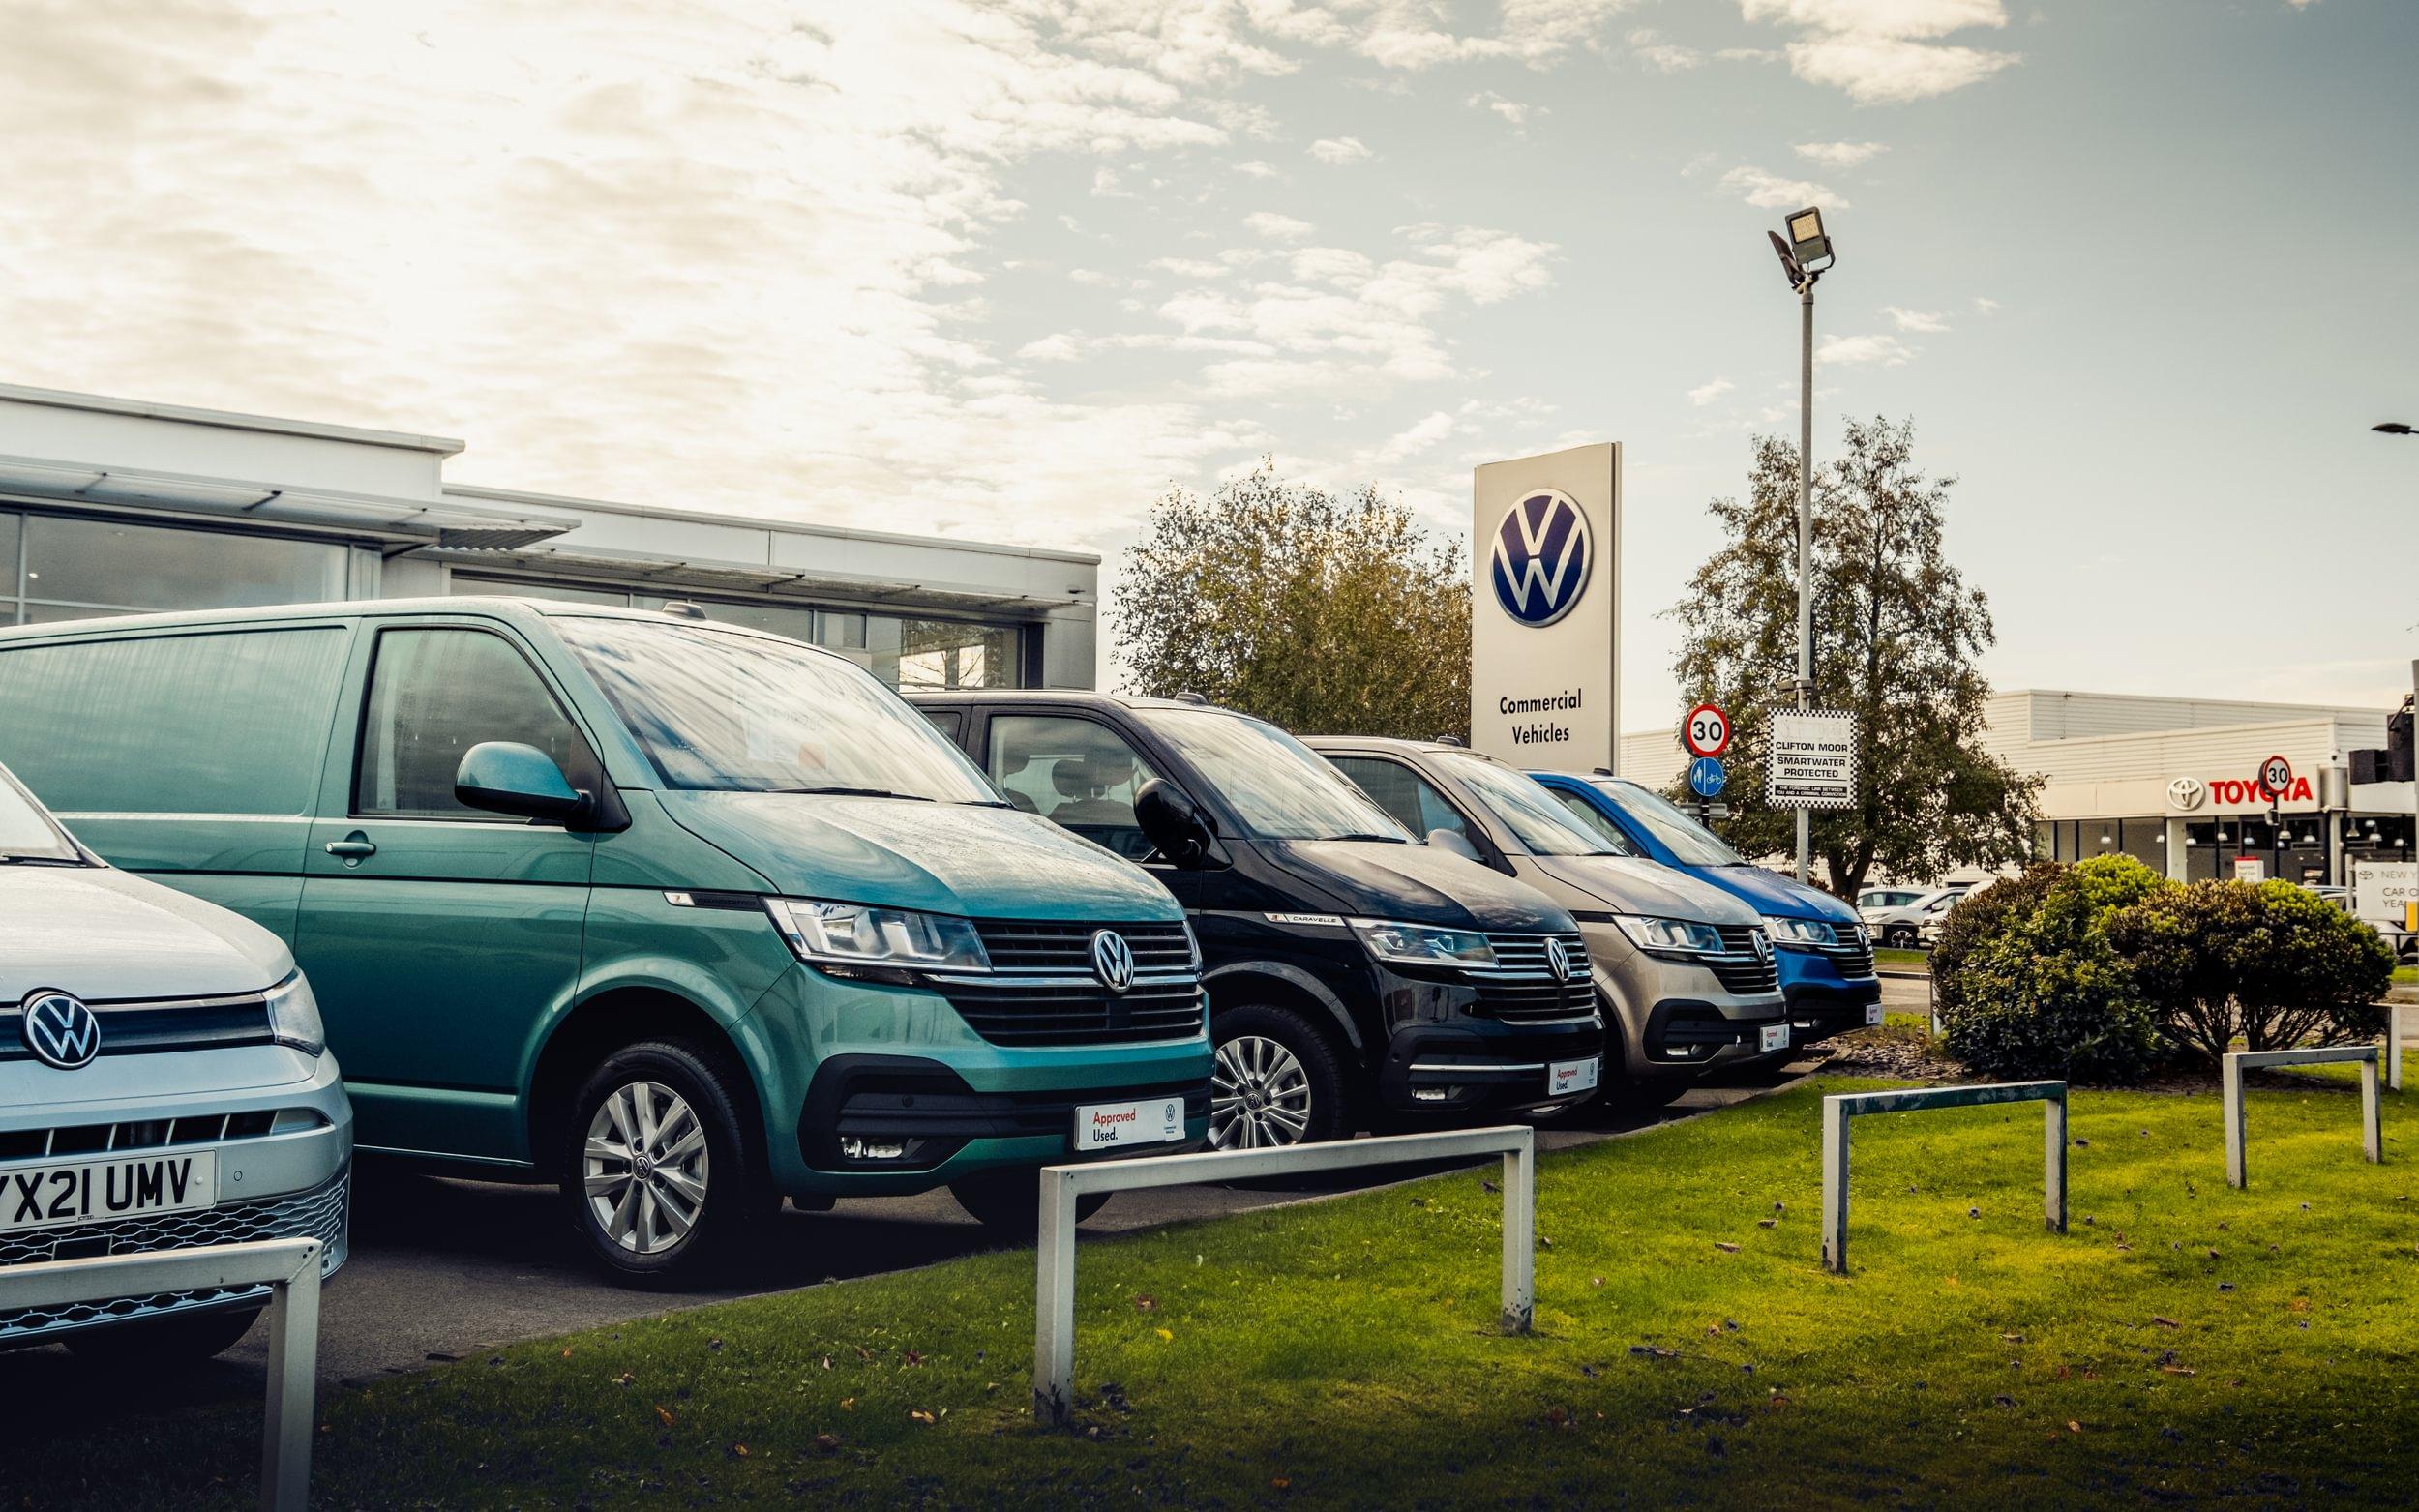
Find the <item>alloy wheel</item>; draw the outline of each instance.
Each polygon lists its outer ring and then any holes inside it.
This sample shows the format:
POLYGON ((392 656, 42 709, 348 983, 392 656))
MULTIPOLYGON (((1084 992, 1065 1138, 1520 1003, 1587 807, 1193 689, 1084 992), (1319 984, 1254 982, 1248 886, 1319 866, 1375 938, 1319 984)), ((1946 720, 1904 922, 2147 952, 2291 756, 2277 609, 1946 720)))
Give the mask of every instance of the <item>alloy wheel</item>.
POLYGON ((674 1089, 656 1082, 638 1082, 617 1088, 602 1101, 591 1120, 583 1145, 582 1170, 586 1206, 601 1230, 617 1246, 638 1255, 658 1255, 674 1248, 687 1238, 702 1215, 707 1194, 708 1151, 704 1127, 690 1105, 674 1089))
POLYGON ((1311 1124, 1312 1093, 1309 1076, 1298 1057, 1277 1040, 1247 1034, 1217 1046, 1211 1089, 1210 1141, 1220 1150, 1288 1146, 1301 1141, 1311 1124))

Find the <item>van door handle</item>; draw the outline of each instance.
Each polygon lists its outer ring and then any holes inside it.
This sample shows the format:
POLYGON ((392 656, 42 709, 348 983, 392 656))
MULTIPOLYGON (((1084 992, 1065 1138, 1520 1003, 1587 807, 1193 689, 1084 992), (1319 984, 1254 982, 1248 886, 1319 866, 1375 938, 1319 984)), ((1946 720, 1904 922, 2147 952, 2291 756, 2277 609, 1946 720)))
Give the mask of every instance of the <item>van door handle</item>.
POLYGON ((350 863, 376 853, 377 845, 357 832, 342 840, 328 842, 324 847, 326 853, 342 858, 350 863))

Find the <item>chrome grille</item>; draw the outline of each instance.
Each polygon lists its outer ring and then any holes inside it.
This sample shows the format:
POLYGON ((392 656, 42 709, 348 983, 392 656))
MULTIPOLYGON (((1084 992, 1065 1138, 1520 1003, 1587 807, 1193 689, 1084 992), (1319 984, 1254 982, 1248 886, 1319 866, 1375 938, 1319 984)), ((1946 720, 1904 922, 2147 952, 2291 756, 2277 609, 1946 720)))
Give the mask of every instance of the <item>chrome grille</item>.
POLYGON ((1583 939, 1576 932, 1552 934, 1491 934, 1488 939, 1497 960, 1493 968, 1470 968, 1467 973, 1479 989, 1478 1011, 1486 1016, 1508 1020, 1560 1019, 1589 1014, 1595 1006, 1590 962, 1583 939), (1567 954, 1570 971, 1568 981, 1557 981, 1547 966, 1546 941, 1559 938, 1567 954))
MULTIPOLYGON (((322 1274, 335 1268, 343 1259, 349 1194, 348 1171, 314 1190, 265 1201, 221 1205, 215 1208, 0 1235, 0 1267, 63 1258, 141 1253, 291 1237, 313 1237, 323 1241, 322 1274)), ((100 1321, 154 1316, 268 1298, 270 1287, 264 1286, 146 1294, 50 1307, 0 1311, 0 1342, 12 1343, 100 1321)))
MULTIPOLYGON (((268 1004, 260 993, 222 997, 87 1002, 101 1023, 101 1054, 105 1055, 189 1051, 273 1043, 268 1004)), ((32 1052, 22 1033, 22 1003, 0 1005, 0 1061, 32 1057, 32 1052)))
POLYGON ((972 1030, 991 1043, 1018 1047, 1114 1044, 1187 1039, 1203 1032, 1205 1008, 1189 937, 1182 922, 1111 923, 1081 921, 977 920, 976 927, 995 970, 990 975, 932 973, 932 978, 972 1030), (1134 980, 1127 993, 1111 993, 1093 973, 1090 944, 1094 934, 1104 929, 1121 935, 1134 953, 1134 980))
POLYGON ((1121 936, 1132 949, 1136 973, 1192 972, 1192 948, 1182 922, 1114 923, 1008 920, 976 920, 975 925, 995 972, 1090 975, 1091 968, 1090 942, 1093 934, 1105 929, 1121 936))
POLYGON ((1844 941, 1840 944, 1817 946, 1817 950, 1833 963, 1839 975, 1845 978, 1872 977, 1875 973, 1875 959, 1869 942, 1844 941))
POLYGON ((1727 993, 1737 995, 1758 995, 1778 991, 1777 971, 1768 939, 1761 953, 1756 949, 1757 939, 1764 932, 1757 926, 1717 926, 1725 954, 1704 958, 1727 993))

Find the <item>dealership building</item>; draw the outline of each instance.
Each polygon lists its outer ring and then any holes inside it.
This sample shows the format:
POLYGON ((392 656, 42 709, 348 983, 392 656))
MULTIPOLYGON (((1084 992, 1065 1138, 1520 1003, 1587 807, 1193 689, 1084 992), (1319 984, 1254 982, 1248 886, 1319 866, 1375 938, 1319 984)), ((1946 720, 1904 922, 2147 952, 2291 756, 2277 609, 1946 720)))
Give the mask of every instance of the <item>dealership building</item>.
MULTIPOLYGON (((2016 769, 2044 778, 2034 853, 2063 862, 2124 852, 2177 879, 2269 875, 2314 883, 2347 884, 2354 862, 2413 860, 2414 785, 2410 782, 2351 784, 2349 752, 2387 745, 2384 709, 2037 690, 1998 694, 1988 701, 1984 748, 2016 769), (2294 772, 2271 825, 2269 798, 2255 781, 2263 761, 2280 755, 2294 772)), ((1687 764, 1671 731, 1624 735, 1623 774, 1659 786, 1675 782, 1687 764)))
MULTIPOLYGON (((184 608, 492 593, 651 608, 678 598, 700 604, 710 618, 785 634, 845 654, 894 686, 927 689, 1093 685, 1099 557, 1085 553, 983 544, 471 487, 444 478, 461 440, 0 385, 0 626, 184 608)), ((811 514, 817 502, 768 497, 766 507, 811 514)))

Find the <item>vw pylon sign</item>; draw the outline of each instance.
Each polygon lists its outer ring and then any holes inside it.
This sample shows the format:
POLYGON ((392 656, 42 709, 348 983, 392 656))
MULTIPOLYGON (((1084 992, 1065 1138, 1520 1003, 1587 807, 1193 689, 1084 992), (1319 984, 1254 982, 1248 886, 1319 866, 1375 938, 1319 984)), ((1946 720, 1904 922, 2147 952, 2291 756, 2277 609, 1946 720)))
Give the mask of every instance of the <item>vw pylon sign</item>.
POLYGON ((1508 615, 1526 625, 1541 628, 1559 621, 1576 606, 1585 591, 1593 562, 1591 532, 1584 511, 1568 495, 1551 488, 1528 493, 1506 511, 1494 536, 1491 578, 1498 603, 1508 615))
POLYGON ((1525 766, 1584 770, 1615 766, 1620 448, 1604 443, 1548 455, 1484 464, 1475 471, 1473 527, 1472 743, 1475 749, 1525 766))

